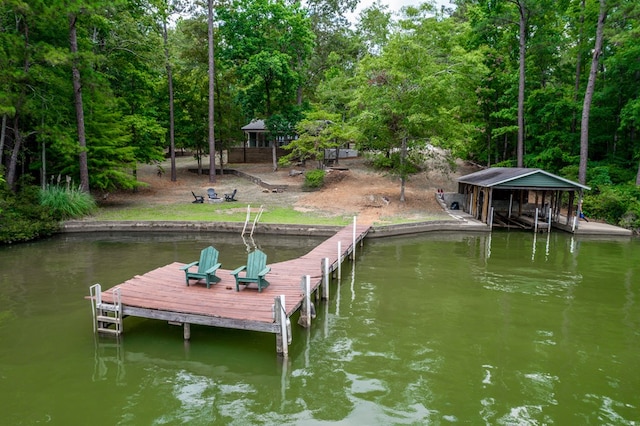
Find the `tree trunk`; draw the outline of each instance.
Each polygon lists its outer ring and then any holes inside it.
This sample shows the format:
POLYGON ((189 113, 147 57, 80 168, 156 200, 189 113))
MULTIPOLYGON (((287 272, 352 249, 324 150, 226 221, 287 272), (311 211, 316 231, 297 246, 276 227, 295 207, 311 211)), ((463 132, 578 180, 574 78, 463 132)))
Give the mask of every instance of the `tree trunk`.
MULTIPOLYGON (((576 61, 576 68, 574 90, 574 99, 573 97, 574 104, 577 104, 579 88, 580 88, 580 82, 582 66, 582 47, 583 43, 584 21, 585 0, 582 0, 580 4, 581 10, 579 21, 580 26, 577 47, 578 51, 576 61)), ((578 112, 574 111, 571 126, 571 133, 575 133, 577 126, 577 113, 578 112)))
POLYGON ((525 129, 524 114, 525 86, 525 70, 526 48, 526 27, 527 23, 525 6, 522 1, 518 1, 517 4, 519 11, 519 77, 518 100, 518 129, 517 152, 517 167, 523 167, 524 145, 524 133, 525 129))
MULTIPOLYGON (((303 100, 303 84, 300 82, 298 85, 296 92, 296 103, 298 106, 302 106, 303 100)), ((298 53, 298 59, 297 57, 298 66, 298 70, 300 70, 304 69, 303 62, 303 60, 300 53, 298 53)))
POLYGON ((14 117, 14 144, 12 152, 10 157, 9 162, 7 173, 7 184, 11 189, 15 191, 16 175, 17 165, 19 152, 21 148, 22 144, 22 136, 19 130, 19 117, 17 112, 14 117))
POLYGON ((278 169, 277 158, 277 142, 278 141, 274 140, 272 142, 272 154, 273 170, 275 173, 278 169))
POLYGON ((586 184, 586 178, 588 155, 589 122, 590 114, 590 109, 593 97, 600 56, 602 55, 602 51, 604 27, 607 14, 606 0, 600 0, 600 7, 597 26, 596 37, 591 66, 587 86, 585 93, 583 107, 581 125, 580 150, 579 175, 578 178, 581 184, 586 184))
POLYGON ((209 67, 208 71, 209 85, 209 118, 209 152, 210 156, 209 167, 209 182, 214 183, 215 181, 216 166, 215 155, 216 157, 215 142, 214 96, 215 82, 214 84, 215 69, 214 48, 213 27, 213 0, 208 0, 208 63, 209 67))
POLYGON ((640 163, 639 161, 637 174, 636 181, 636 185, 639 186, 640 186, 640 163))
POLYGON ((44 190, 46 189, 47 174, 46 165, 46 144, 44 138, 41 143, 41 189, 44 190))
POLYGON ((406 137, 403 137, 402 141, 401 150, 400 164, 401 170, 401 185, 400 198, 400 202, 405 203, 405 192, 406 180, 405 163, 406 159, 407 151, 406 137))
POLYGON ((7 115, 3 113, 2 120, 0 131, 0 167, 3 163, 3 156, 5 141, 6 135, 6 131, 7 115))
POLYGON ((70 47, 72 55, 72 74, 74 97, 74 101, 76 113, 77 128, 79 148, 79 159, 80 187, 83 192, 90 192, 87 153, 84 113, 83 110, 83 101, 81 87, 81 78, 78 66, 78 56, 77 29, 76 27, 77 19, 76 15, 72 13, 69 17, 70 47))
POLYGON ((177 181, 175 150, 174 103, 174 94, 172 72, 168 43, 167 21, 166 17, 163 22, 163 39, 165 58, 168 82, 169 98, 169 128, 170 150, 171 174, 171 181, 173 182, 177 181))

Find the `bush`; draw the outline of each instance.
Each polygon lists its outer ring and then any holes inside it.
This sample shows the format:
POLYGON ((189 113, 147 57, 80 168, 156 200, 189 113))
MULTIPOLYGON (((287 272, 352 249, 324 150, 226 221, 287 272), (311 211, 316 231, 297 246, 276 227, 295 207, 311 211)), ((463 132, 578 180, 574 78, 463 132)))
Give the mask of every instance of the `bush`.
POLYGON ((70 181, 65 185, 53 184, 47 185, 46 189, 41 191, 39 200, 40 204, 48 209, 52 217, 57 220, 63 220, 80 217, 90 214, 96 209, 96 204, 91 195, 71 186, 70 181))
POLYGON ((22 190, 17 194, 13 193, 4 183, 0 183, 0 243, 5 244, 26 241, 49 236, 58 231, 58 223, 52 218, 47 209, 40 205, 38 201, 38 188, 33 186, 24 186, 22 190))
POLYGON ((600 186, 600 193, 586 195, 583 204, 583 208, 585 215, 627 228, 634 229, 640 228, 640 189, 634 185, 628 184, 629 185, 607 186, 600 186))
POLYGON ((384 154, 380 153, 373 155, 370 160, 373 167, 378 170, 388 171, 390 170, 400 174, 404 171, 408 175, 416 173, 420 171, 420 164, 424 162, 425 160, 424 156, 416 151, 411 151, 405 158, 404 166, 401 166, 401 152, 393 152, 388 156, 384 154))
POLYGON ((622 217, 618 223, 621 226, 625 228, 634 230, 636 234, 640 233, 640 202, 635 202, 629 209, 622 217))
POLYGON ((322 187, 324 183, 325 171, 320 169, 315 169, 305 173, 305 180, 302 188, 309 190, 313 190, 322 187))

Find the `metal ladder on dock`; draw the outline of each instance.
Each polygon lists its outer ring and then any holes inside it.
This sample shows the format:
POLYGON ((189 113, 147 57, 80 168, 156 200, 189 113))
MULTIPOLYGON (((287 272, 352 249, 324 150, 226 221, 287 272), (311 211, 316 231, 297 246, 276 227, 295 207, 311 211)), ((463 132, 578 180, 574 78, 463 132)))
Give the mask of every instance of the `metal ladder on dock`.
POLYGON ((122 322, 123 318, 120 289, 117 287, 112 290, 113 294, 113 303, 106 303, 102 301, 102 292, 100 284, 95 284, 90 287, 90 295, 92 308, 94 332, 105 334, 109 334, 118 336, 122 334, 122 322))

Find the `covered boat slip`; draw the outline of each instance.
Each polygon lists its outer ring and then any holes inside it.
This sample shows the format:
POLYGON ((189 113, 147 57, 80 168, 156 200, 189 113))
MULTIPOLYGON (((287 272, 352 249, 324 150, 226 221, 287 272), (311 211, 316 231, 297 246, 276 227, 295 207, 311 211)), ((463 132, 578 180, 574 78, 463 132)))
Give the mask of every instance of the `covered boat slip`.
POLYGON ((458 178, 458 191, 461 198, 460 207, 476 219, 491 226, 499 226, 513 228, 545 230, 551 225, 573 230, 579 223, 575 218, 579 217, 581 204, 584 190, 589 190, 589 187, 552 174, 540 169, 495 167, 483 170, 458 178))

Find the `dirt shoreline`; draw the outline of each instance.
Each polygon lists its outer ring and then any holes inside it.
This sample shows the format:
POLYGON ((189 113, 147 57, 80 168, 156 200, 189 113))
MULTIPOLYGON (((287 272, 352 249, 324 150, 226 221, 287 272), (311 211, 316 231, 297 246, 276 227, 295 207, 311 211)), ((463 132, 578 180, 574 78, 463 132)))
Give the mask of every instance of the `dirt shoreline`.
MULTIPOLYGON (((193 201, 192 193, 206 196, 208 188, 213 188, 219 196, 237 190, 239 201, 264 206, 267 213, 270 208, 285 206, 324 217, 339 216, 355 216, 358 224, 371 224, 370 237, 388 236, 437 231, 464 231, 487 232, 487 226, 457 212, 453 216, 437 201, 437 190, 454 191, 457 187, 456 177, 469 172, 472 166, 460 163, 456 172, 444 172, 437 166, 412 176, 405 184, 405 202, 400 202, 400 181, 393 176, 371 169, 362 158, 342 159, 338 167, 328 170, 323 189, 307 193, 302 187, 305 169, 300 167, 279 168, 276 172, 267 164, 227 164, 224 169, 233 169, 237 172, 217 175, 215 183, 210 183, 206 169, 199 175, 197 162, 191 157, 178 157, 176 161, 177 180, 172 182, 169 175, 170 165, 168 161, 156 166, 150 165, 140 166, 136 172, 137 179, 145 185, 136 191, 125 191, 103 194, 98 204, 103 207, 124 209, 138 206, 182 204, 193 201)), ((63 223, 62 232, 132 232, 136 231, 159 232, 189 231, 206 232, 241 232, 243 223, 227 222, 167 221, 100 221, 89 219, 63 223)), ((255 233, 294 235, 333 235, 339 227, 307 225, 268 224, 268 214, 256 228, 255 233)))

